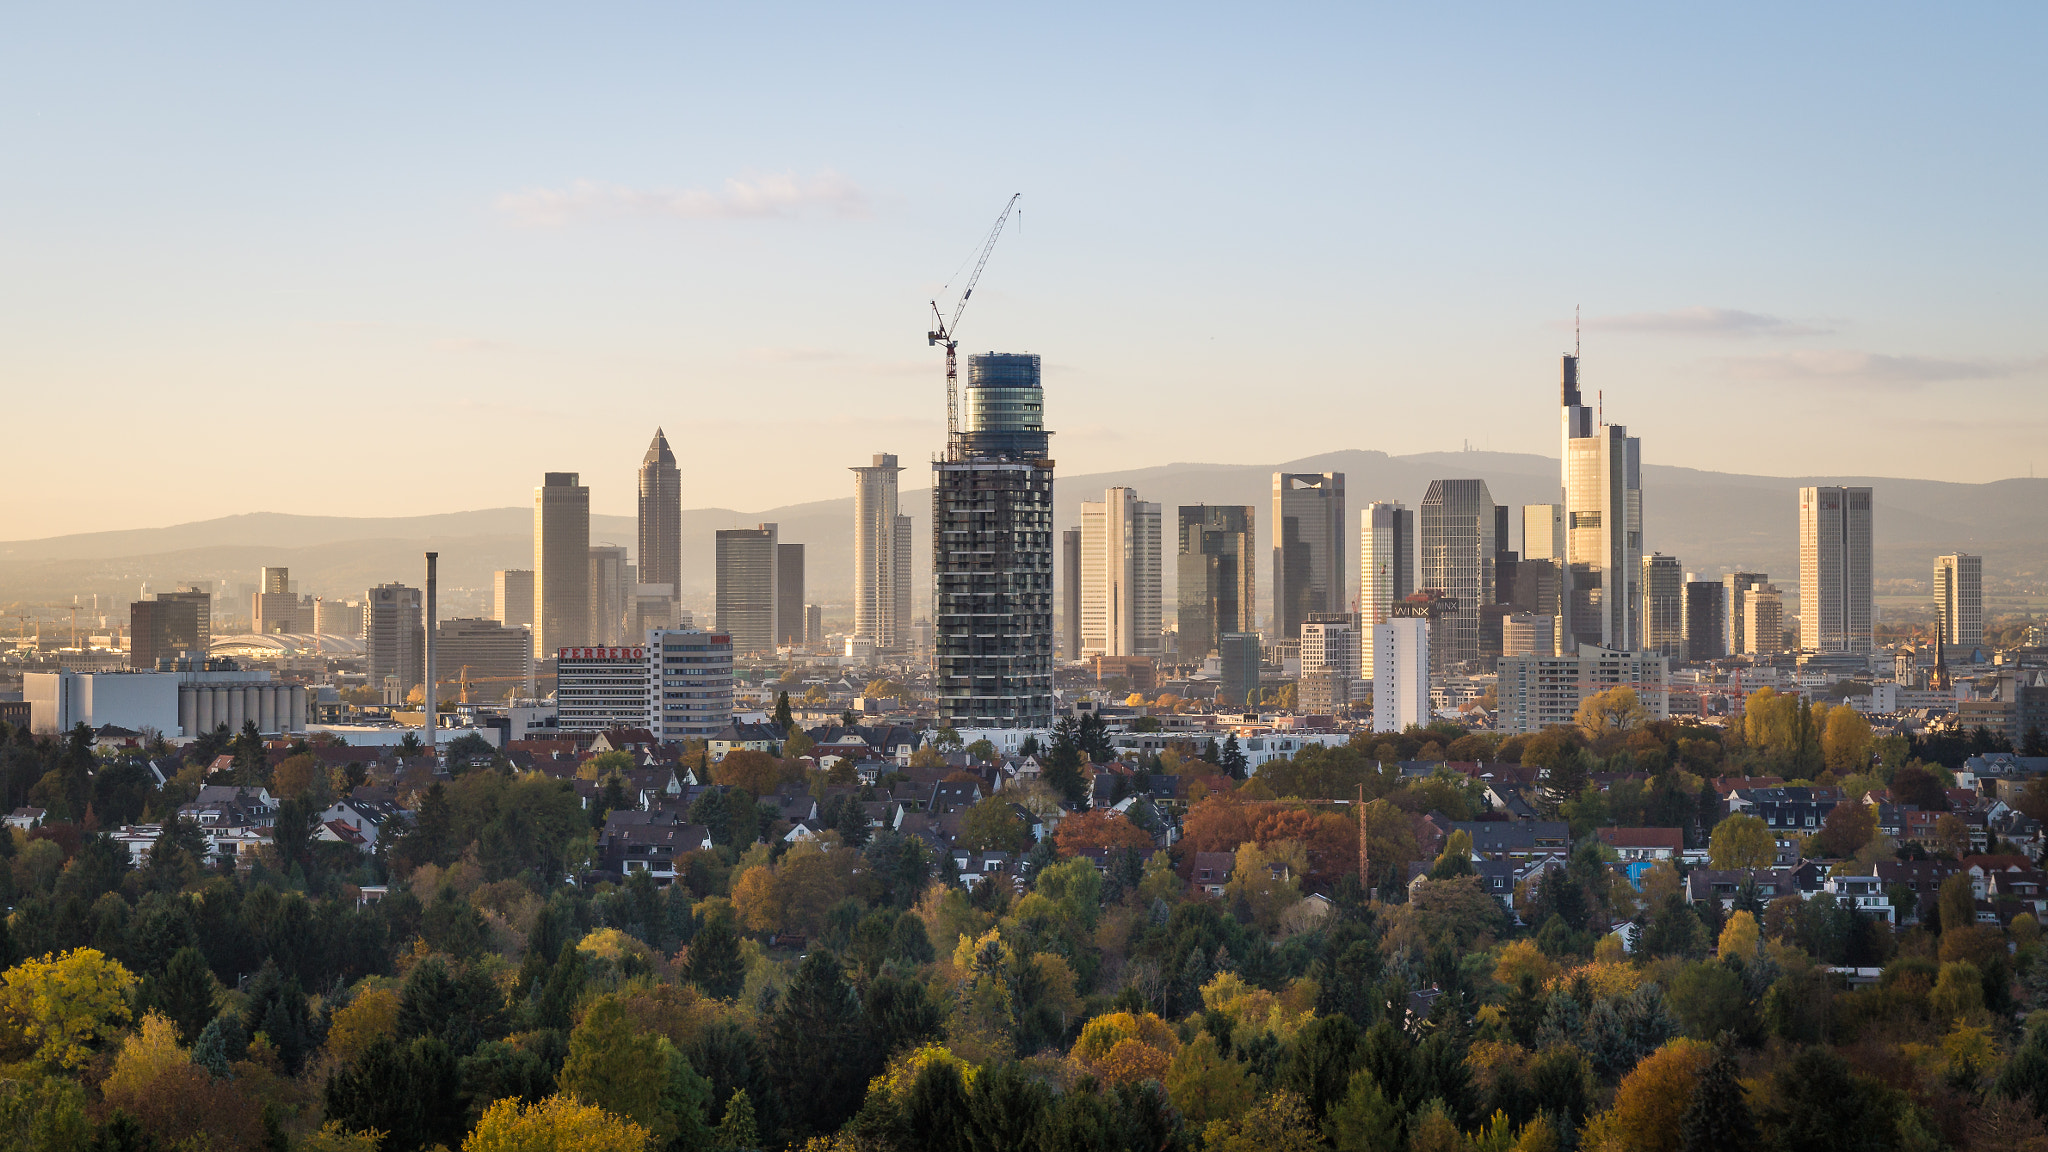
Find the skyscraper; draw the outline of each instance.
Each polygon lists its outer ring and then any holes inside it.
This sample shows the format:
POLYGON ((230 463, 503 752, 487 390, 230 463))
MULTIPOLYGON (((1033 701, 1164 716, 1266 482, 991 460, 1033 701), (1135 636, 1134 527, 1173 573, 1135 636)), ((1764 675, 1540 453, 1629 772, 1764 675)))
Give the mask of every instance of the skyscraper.
POLYGON ((1496 540, 1495 506, 1484 480, 1440 480, 1432 482, 1421 505, 1419 520, 1419 581, 1423 588, 1441 591, 1454 604, 1439 616, 1441 645, 1431 645, 1432 672, 1442 673, 1477 665, 1480 655, 1480 606, 1492 600, 1495 582, 1496 540))
POLYGON ((1676 659, 1685 656, 1685 631, 1684 574, 1678 558, 1656 553, 1642 560, 1641 586, 1643 603, 1640 614, 1641 628, 1640 649, 1676 659))
POLYGON ((907 642, 908 598, 912 580, 907 545, 907 524, 900 532, 906 546, 898 547, 899 525, 909 520, 899 513, 898 478, 902 470, 894 454, 874 454, 871 466, 854 468, 854 558, 855 636, 871 640, 881 649, 898 649, 907 642))
POLYGON ((1872 489, 1868 487, 1809 487, 1800 489, 1800 648, 1823 653, 1870 653, 1873 639, 1872 489))
POLYGON ((588 549, 590 614, 586 635, 589 643, 595 645, 617 645, 621 643, 626 613, 632 595, 633 581, 629 574, 633 567, 627 563, 628 550, 622 546, 599 544, 588 549))
POLYGON ((1982 558, 1975 555, 1956 553, 1937 557, 1934 564, 1932 585, 1938 622, 1944 642, 1965 659, 1983 643, 1984 633, 1982 607, 1982 558))
POLYGON ((365 627, 364 631, 369 687, 381 690, 387 677, 396 677, 401 695, 424 682, 424 643, 423 602, 421 590, 396 583, 390 583, 369 589, 364 596, 365 627))
POLYGON ((1785 651, 1782 591, 1774 584, 1764 583, 1750 586, 1743 591, 1738 630, 1745 638, 1744 655, 1772 654, 1785 651))
POLYGON ((1250 506, 1200 505, 1179 507, 1177 517, 1177 583, 1179 659, 1196 663, 1218 648, 1223 634, 1252 631, 1256 600, 1255 508, 1250 506))
POLYGON ((1082 655, 1128 656, 1157 654, 1161 642, 1161 505, 1140 500, 1131 488, 1116 487, 1105 490, 1103 501, 1084 501, 1081 506, 1082 528, 1082 655))
POLYGON ((804 633, 805 575, 805 553, 803 543, 777 542, 777 646, 805 644, 807 639, 804 633))
POLYGON ((1373 627, 1373 643, 1377 651, 1374 659, 1372 731, 1379 732, 1399 732, 1430 721, 1430 677, 1433 660, 1430 648, 1430 621, 1424 617, 1395 617, 1373 627))
POLYGON ((296 633, 310 629, 311 623, 302 628, 298 620, 299 599, 291 586, 288 568, 271 566, 261 568, 259 590, 252 599, 252 630, 259 634, 275 634, 296 633))
POLYGON ((1562 462, 1568 637, 1574 643, 1593 643, 1611 650, 1632 650, 1640 644, 1640 581, 1643 531, 1640 468, 1640 442, 1619 425, 1595 424, 1596 409, 1583 405, 1578 380, 1579 356, 1563 357, 1562 406, 1562 462))
MULTIPOLYGON (((1080 528, 1070 528, 1061 533, 1061 572, 1059 654, 1069 661, 1081 660, 1081 611, 1082 533, 1080 528)), ((1183 619, 1183 637, 1186 623, 1183 619)))
MULTIPOLYGON (((158 602, 184 602, 194 605, 196 620, 196 633, 194 643, 194 653, 203 660, 210 652, 213 595, 210 591, 196 584, 188 584, 185 588, 175 591, 157 593, 153 599, 158 602)), ((359 629, 350 635, 361 633, 359 629)))
POLYGON ((990 354, 970 356, 962 427, 934 468, 933 502, 935 681, 940 725, 957 728, 1043 728, 1052 725, 1053 464, 1044 423, 1040 357, 1035 354, 990 354))
POLYGON ((1250 696, 1260 690, 1262 647, 1259 635, 1255 632, 1226 632, 1219 637, 1217 650, 1219 655, 1219 698, 1221 707, 1235 709, 1246 707, 1250 696))
POLYGON ((493 618, 508 626, 532 626, 534 622, 535 594, 534 572, 530 570, 498 570, 493 575, 493 618))
POLYGON ((1398 502, 1372 502, 1361 512, 1359 613, 1362 642, 1360 677, 1372 678, 1377 646, 1370 641, 1374 627, 1390 618, 1391 608, 1415 590, 1416 561, 1415 514, 1398 502))
POLYGON ((776 648, 777 627, 778 525, 762 524, 754 529, 719 530, 715 536, 715 631, 730 635, 734 654, 769 652, 776 648))
POLYGON ((1728 628, 1727 594, 1725 585, 1718 581, 1702 581, 1688 579, 1684 586, 1685 610, 1684 660, 1697 663, 1719 659, 1727 654, 1726 643, 1728 628))
POLYGON ((132 602, 130 612, 129 668, 154 672, 160 659, 205 659, 206 651, 200 645, 200 613, 204 606, 189 600, 174 600, 161 595, 155 599, 132 602))
POLYGON ((1344 477, 1343 473, 1295 474, 1273 474, 1273 617, 1268 623, 1269 634, 1279 643, 1297 642, 1301 628, 1313 613, 1334 613, 1348 610, 1342 564, 1345 539, 1344 506, 1344 477))
MULTIPOLYGON (((1769 575, 1764 573, 1736 572, 1723 577, 1723 598, 1727 621, 1724 648, 1726 655, 1741 655, 1753 651, 1747 629, 1746 594, 1750 589, 1769 584, 1769 575)), ((1776 651, 1778 640, 1773 636, 1771 651, 1776 651)))
POLYGON ((544 485, 535 490, 535 564, 534 651, 539 659, 552 658, 558 648, 587 644, 590 614, 589 553, 589 489, 579 483, 578 473, 544 473, 544 485))
MULTIPOLYGON (((679 596, 681 554, 680 533, 680 473, 662 429, 658 428, 638 470, 637 584, 667 584, 679 596)), ((626 638, 639 644, 640 637, 626 638)))

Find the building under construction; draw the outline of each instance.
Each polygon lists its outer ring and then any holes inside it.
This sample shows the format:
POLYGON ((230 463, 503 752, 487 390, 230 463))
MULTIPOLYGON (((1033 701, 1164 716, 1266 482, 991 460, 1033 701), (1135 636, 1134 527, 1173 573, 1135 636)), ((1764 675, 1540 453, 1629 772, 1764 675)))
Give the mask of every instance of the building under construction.
POLYGON ((956 728, 1047 728, 1053 723, 1053 467, 1045 428, 1039 355, 989 353, 970 357, 963 425, 951 436, 944 458, 934 462, 935 673, 940 725, 956 728))

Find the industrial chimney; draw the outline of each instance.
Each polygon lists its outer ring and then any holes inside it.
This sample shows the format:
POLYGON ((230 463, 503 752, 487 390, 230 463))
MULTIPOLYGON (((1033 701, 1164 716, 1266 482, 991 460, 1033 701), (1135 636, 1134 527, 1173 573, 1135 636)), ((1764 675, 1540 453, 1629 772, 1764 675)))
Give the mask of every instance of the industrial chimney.
POLYGON ((424 681, 424 724, 423 739, 428 754, 438 759, 436 740, 437 684, 436 653, 437 613, 437 566, 438 552, 425 552, 424 681))

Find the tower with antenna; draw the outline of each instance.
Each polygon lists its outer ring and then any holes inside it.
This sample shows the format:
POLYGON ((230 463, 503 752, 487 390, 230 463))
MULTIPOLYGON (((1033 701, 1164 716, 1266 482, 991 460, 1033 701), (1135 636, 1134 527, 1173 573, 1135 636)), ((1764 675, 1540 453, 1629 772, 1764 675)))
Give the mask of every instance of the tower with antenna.
POLYGON ((1625 427, 1604 422, 1604 389, 1596 390, 1596 406, 1583 405, 1581 319, 1575 306, 1573 353, 1563 357, 1561 395, 1561 492, 1566 542, 1561 574, 1562 604, 1561 652, 1585 643, 1616 650, 1634 650, 1640 646, 1641 589, 1643 545, 1640 440, 1629 436, 1625 427))

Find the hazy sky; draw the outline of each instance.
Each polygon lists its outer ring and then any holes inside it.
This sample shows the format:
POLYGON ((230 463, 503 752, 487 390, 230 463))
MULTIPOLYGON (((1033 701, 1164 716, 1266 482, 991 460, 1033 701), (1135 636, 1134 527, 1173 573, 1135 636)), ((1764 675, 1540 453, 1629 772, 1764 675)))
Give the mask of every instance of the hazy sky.
POLYGON ((14 5, 0 37, 0 375, 7 400, 0 539, 162 524, 248 511, 399 514, 528 503, 543 470, 580 470, 600 511, 629 511, 633 468, 658 422, 681 457, 687 505, 756 509, 850 492, 849 466, 880 450, 921 461, 943 439, 942 355, 925 344, 929 299, 972 252, 1010 192, 1024 192, 1022 228, 1003 237, 962 327, 963 348, 1042 352, 1056 455, 1065 474, 1180 460, 1271 462, 1339 448, 1556 451, 1556 360, 1583 305, 1587 380, 1655 462, 1764 473, 1863 473, 1974 480, 2026 474, 2048 422, 2042 8, 2024 5, 1491 6, 569 5, 64 5, 14 5))

